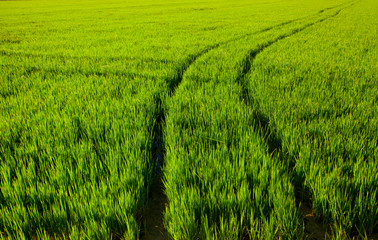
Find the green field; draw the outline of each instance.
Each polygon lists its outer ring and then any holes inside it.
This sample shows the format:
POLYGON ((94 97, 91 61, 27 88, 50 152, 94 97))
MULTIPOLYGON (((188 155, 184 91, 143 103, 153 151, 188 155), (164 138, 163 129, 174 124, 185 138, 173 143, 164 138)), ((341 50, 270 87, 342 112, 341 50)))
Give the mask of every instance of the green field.
POLYGON ((269 0, 215 0, 77 1, 4 1, 0 1, 0 239, 266 239, 378 239, 378 2, 374 0, 349 1, 269 0))

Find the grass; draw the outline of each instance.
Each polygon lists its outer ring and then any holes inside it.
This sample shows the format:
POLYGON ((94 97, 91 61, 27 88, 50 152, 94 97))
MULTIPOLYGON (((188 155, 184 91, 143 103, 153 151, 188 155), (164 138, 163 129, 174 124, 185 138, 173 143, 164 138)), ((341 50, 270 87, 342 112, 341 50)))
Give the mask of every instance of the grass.
POLYGON ((370 31, 368 22, 375 17, 374 10, 377 6, 372 3, 369 11, 366 10, 369 2, 363 2, 344 10, 344 14, 337 16, 333 20, 308 29, 297 35, 276 44, 257 57, 250 75, 248 76, 249 86, 264 115, 271 119, 272 125, 282 142, 284 151, 295 161, 294 175, 298 186, 308 193, 315 213, 324 223, 332 223, 339 238, 345 238, 345 234, 358 234, 366 231, 372 233, 377 231, 377 170, 377 118, 375 106, 377 89, 374 70, 376 57, 373 52, 376 47, 374 41, 375 33, 370 31), (276 51, 283 48, 286 51, 276 51))
POLYGON ((370 0, 354 1, 275 1, 239 0, 231 2, 219 0, 203 1, 87 1, 0 1, 0 237, 4 239, 140 239, 147 204, 155 204, 149 200, 155 165, 156 124, 162 125, 165 151, 163 171, 163 179, 167 201, 164 217, 165 229, 172 239, 303 239, 310 237, 299 209, 301 204, 309 205, 320 222, 332 228, 331 239, 364 238, 378 231, 377 183, 378 177, 377 135, 376 32, 374 28, 377 4, 370 0))

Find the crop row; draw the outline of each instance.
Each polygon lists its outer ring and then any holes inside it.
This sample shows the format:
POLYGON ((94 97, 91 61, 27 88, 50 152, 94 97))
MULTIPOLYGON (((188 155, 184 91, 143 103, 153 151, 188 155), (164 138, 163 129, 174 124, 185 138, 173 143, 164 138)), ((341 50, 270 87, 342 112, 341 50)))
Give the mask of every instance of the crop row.
POLYGON ((281 142, 283 154, 292 161, 294 168, 293 177, 302 199, 310 204, 316 217, 323 222, 331 225, 336 236, 342 239, 346 238, 345 234, 358 235, 365 238, 365 233, 373 233, 378 231, 378 154, 377 140, 378 132, 377 97, 378 93, 376 75, 377 64, 376 45, 376 32, 371 31, 374 20, 377 16, 377 4, 372 1, 364 1, 344 10, 345 12, 332 20, 320 24, 288 39, 282 41, 269 48, 257 57, 245 82, 251 97, 258 104, 263 116, 270 121, 270 128, 281 142))

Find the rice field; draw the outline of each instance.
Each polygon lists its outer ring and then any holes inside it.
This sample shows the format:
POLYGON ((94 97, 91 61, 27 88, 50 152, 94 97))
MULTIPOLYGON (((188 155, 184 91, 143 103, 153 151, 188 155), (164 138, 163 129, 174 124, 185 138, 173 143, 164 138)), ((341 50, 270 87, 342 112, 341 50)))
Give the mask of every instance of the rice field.
POLYGON ((24 1, 0 1, 0 239, 266 239, 378 239, 378 33, 378 2, 373 0, 348 1, 268 0, 215 0, 101 1, 95 0, 71 1, 28 0, 24 1))

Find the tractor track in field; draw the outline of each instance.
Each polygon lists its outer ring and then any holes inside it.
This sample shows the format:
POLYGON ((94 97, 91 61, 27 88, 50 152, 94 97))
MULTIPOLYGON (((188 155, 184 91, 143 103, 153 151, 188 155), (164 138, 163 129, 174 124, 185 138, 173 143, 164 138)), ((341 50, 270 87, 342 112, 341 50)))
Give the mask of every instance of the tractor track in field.
POLYGON ((175 76, 169 80, 169 88, 173 96, 175 91, 178 86, 179 86, 183 79, 185 73, 189 68, 190 66, 194 64, 197 59, 205 55, 211 51, 228 44, 254 35, 264 33, 275 29, 279 29, 284 26, 299 20, 303 20, 310 17, 318 15, 341 6, 345 4, 342 4, 322 9, 317 12, 317 13, 302 17, 286 21, 251 33, 244 34, 240 36, 229 39, 225 41, 214 44, 206 47, 199 52, 194 54, 191 54, 183 60, 181 64, 176 68, 175 72, 175 76))
MULTIPOLYGON (((154 164, 154 172, 152 177, 148 203, 143 220, 141 235, 141 239, 147 240, 152 239, 160 240, 161 239, 169 239, 168 234, 164 227, 164 213, 167 201, 164 191, 163 175, 161 169, 164 164, 165 153, 164 138, 164 133, 165 113, 163 104, 160 98, 157 106, 160 108, 156 118, 154 129, 154 148, 153 152, 154 164)), ((176 90, 181 83, 187 70, 195 63, 197 59, 218 48, 225 45, 251 36, 256 34, 260 34, 271 30, 278 29, 293 22, 305 19, 315 15, 319 15, 327 11, 341 6, 342 4, 336 6, 323 9, 314 14, 291 20, 257 31, 239 36, 207 47, 195 54, 191 54, 182 61, 176 68, 174 76, 168 80, 168 88, 170 92, 170 96, 174 95, 176 90)), ((336 12, 336 14, 326 17, 315 22, 307 24, 300 28, 294 30, 262 45, 256 50, 250 51, 243 62, 243 69, 237 78, 237 82, 242 85, 244 102, 250 97, 244 81, 245 76, 251 69, 254 58, 266 48, 283 39, 325 20, 337 16, 342 9, 336 12)), ((255 117, 260 124, 264 138, 270 136, 268 143, 269 148, 272 152, 281 150, 281 142, 268 128, 268 119, 258 112, 255 117)))
POLYGON ((159 59, 148 57, 144 57, 123 56, 125 55, 119 56, 106 56, 108 57, 101 56, 97 56, 83 55, 79 56, 75 55, 68 55, 58 54, 54 55, 42 53, 28 52, 18 51, 6 50, 2 49, 4 50, 0 50, 0 56, 12 57, 27 58, 39 58, 51 60, 51 59, 63 61, 77 60, 100 61, 110 62, 123 61, 139 61, 142 63, 155 63, 170 64, 175 62, 169 59, 159 59))
MULTIPOLYGON (((254 59, 267 48, 284 39, 292 36, 303 31, 308 28, 327 20, 335 17, 344 9, 352 6, 353 4, 347 6, 338 10, 334 14, 320 19, 314 22, 306 24, 287 33, 281 35, 267 42, 262 44, 256 49, 251 49, 242 62, 242 69, 238 75, 235 81, 242 87, 242 92, 241 101, 247 104, 247 105, 258 104, 253 98, 249 92, 246 79, 246 75, 250 72, 253 64, 254 59)), ((282 146, 281 141, 278 136, 271 131, 272 127, 269 126, 271 120, 261 112, 257 110, 254 114, 254 118, 259 125, 259 129, 261 132, 262 136, 266 141, 269 148, 270 153, 273 154, 280 152, 282 150, 282 146)))
POLYGON ((165 116, 162 104, 162 100, 159 98, 156 105, 158 111, 157 111, 155 123, 153 127, 153 154, 152 156, 154 161, 153 170, 153 174, 151 179, 150 190, 148 194, 148 202, 147 207, 145 211, 144 218, 144 224, 142 224, 141 237, 140 239, 150 239, 159 240, 168 239, 168 235, 164 227, 164 213, 167 201, 166 196, 164 192, 164 186, 161 167, 164 163, 165 149, 164 145, 163 132, 163 128, 165 121, 165 116))
MULTIPOLYGON (((242 101, 249 105, 253 104, 253 100, 250 95, 245 77, 251 70, 253 62, 257 55, 261 53, 266 49, 271 46, 283 39, 290 37, 298 33, 303 31, 308 28, 324 21, 332 18, 337 16, 345 7, 340 9, 333 14, 329 16, 323 18, 311 23, 308 23, 300 27, 295 29, 288 33, 283 34, 261 45, 256 49, 251 49, 242 62, 242 68, 241 72, 237 75, 236 81, 242 88, 242 101)), ((254 118, 259 125, 259 128, 262 132, 264 139, 266 139, 269 150, 272 154, 276 153, 281 151, 281 140, 271 131, 269 126, 270 122, 269 118, 259 111, 254 112, 254 118)), ((346 7, 353 6, 350 5, 346 7)))
MULTIPOLYGON (((242 92, 241 101, 250 106, 258 103, 250 93, 247 84, 246 76, 251 71, 253 63, 258 54, 262 53, 265 49, 286 38, 301 32, 308 28, 337 16, 341 11, 354 5, 354 2, 338 10, 332 15, 322 18, 314 22, 306 24, 285 34, 280 35, 276 38, 261 45, 256 49, 251 49, 242 62, 242 70, 237 77, 237 83, 242 87, 242 92)), ((330 236, 330 227, 322 225, 314 215, 311 206, 311 200, 310 196, 300 197, 299 194, 304 188, 303 183, 299 185, 292 183, 295 190, 299 213, 302 217, 305 227, 304 231, 306 237, 312 240, 320 240, 326 239, 326 236, 330 236)), ((274 124, 272 126, 270 119, 259 110, 257 106, 253 116, 255 121, 258 125, 256 127, 260 135, 265 141, 271 155, 276 155, 280 153, 278 157, 282 161, 289 161, 289 165, 290 175, 296 174, 292 172, 295 164, 294 160, 296 156, 289 156, 287 152, 282 151, 282 142, 279 136, 276 135, 274 124)))

